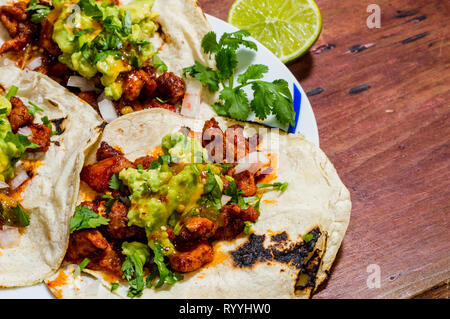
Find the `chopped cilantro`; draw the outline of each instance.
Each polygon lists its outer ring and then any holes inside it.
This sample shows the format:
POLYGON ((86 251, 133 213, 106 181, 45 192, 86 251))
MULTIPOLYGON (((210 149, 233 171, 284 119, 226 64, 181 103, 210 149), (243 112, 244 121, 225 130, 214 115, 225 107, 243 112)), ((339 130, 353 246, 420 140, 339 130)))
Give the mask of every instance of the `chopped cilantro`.
POLYGON ((117 190, 121 192, 123 191, 123 183, 119 178, 118 174, 113 174, 108 184, 110 189, 117 190))
POLYGON ((243 229, 244 234, 249 235, 251 232, 252 228, 254 224, 255 223, 253 223, 249 221, 245 221, 244 224, 245 224, 244 231, 243 229))
POLYGON ((130 287, 127 296, 132 298, 141 296, 145 285, 143 267, 144 267, 144 263, 137 253, 127 256, 125 260, 122 265, 123 276, 129 283, 130 287))
POLYGON ((102 11, 99 9, 94 0, 79 0, 78 5, 86 15, 91 17, 97 20, 101 19, 103 16, 102 11))
POLYGON ((28 7, 27 10, 31 15, 31 21, 34 23, 41 23, 48 15, 51 11, 51 8, 47 6, 41 5, 39 1, 37 0, 32 0, 28 3, 28 7))
POLYGON ((164 103, 163 104, 168 102, 168 100, 164 100, 158 97, 156 97, 156 100, 160 102, 160 103, 164 103))
POLYGON ((302 237, 303 241, 306 243, 310 242, 314 237, 313 234, 309 233, 308 234, 304 234, 302 237))
POLYGON ((29 112, 33 117, 35 116, 36 112, 41 112, 45 111, 34 103, 30 101, 29 100, 29 104, 30 105, 26 106, 29 112))
POLYGON ((30 223, 30 218, 23 208, 19 203, 14 207, 8 207, 6 210, 0 202, 0 219, 4 220, 6 225, 11 226, 21 227, 25 227, 29 225, 30 223))
POLYGON ((132 22, 131 15, 129 11, 126 11, 124 15, 122 17, 122 31, 125 36, 127 36, 131 34, 132 32, 132 22))
POLYGON ((159 56, 155 53, 153 57, 153 67, 160 72, 166 72, 168 69, 167 65, 161 60, 159 56))
POLYGON ((173 232, 175 236, 178 236, 180 233, 182 229, 182 226, 181 221, 178 221, 173 229, 173 232))
POLYGON ((112 292, 118 289, 119 287, 119 283, 111 283, 111 287, 110 291, 112 292))
POLYGON ((77 267, 74 271, 73 275, 75 276, 79 276, 80 275, 82 270, 90 263, 90 259, 89 258, 85 258, 77 267))
POLYGON ((58 133, 57 131, 54 131, 51 123, 47 116, 45 116, 41 118, 42 123, 46 126, 52 130, 52 136, 55 135, 59 134, 58 133))
POLYGON ((283 192, 287 189, 288 185, 288 183, 284 183, 276 182, 277 183, 269 184, 257 184, 257 187, 260 188, 273 188, 274 190, 278 190, 282 192, 283 192))
POLYGON ((151 288, 153 286, 153 282, 156 277, 158 273, 158 268, 155 266, 153 266, 151 273, 147 276, 146 281, 146 286, 147 288, 151 288))
POLYGON ((212 197, 220 199, 222 195, 223 183, 219 176, 213 173, 211 169, 206 170, 206 179, 207 177, 206 183, 204 187, 204 193, 207 194, 211 194, 212 197))
POLYGON ((18 87, 17 87, 13 85, 8 91, 6 95, 5 96, 6 99, 10 100, 10 98, 15 96, 16 95, 18 91, 18 87))
POLYGON ((108 225, 109 219, 100 216, 89 208, 85 206, 76 207, 74 216, 70 219, 70 233, 72 233, 79 230, 86 229, 96 228, 102 225, 108 225))
POLYGON ((237 204, 243 209, 247 209, 248 207, 244 199, 241 195, 243 192, 237 188, 237 186, 236 182, 233 178, 229 176, 225 176, 229 183, 229 185, 225 188, 224 193, 226 195, 231 197, 230 204, 237 204))
POLYGON ((154 256, 154 260, 153 260, 157 267, 159 275, 159 282, 155 285, 155 289, 162 287, 165 283, 171 285, 178 281, 183 279, 183 276, 175 272, 170 271, 167 266, 166 262, 164 261, 164 257, 163 252, 164 248, 162 244, 157 241, 155 243, 154 256))

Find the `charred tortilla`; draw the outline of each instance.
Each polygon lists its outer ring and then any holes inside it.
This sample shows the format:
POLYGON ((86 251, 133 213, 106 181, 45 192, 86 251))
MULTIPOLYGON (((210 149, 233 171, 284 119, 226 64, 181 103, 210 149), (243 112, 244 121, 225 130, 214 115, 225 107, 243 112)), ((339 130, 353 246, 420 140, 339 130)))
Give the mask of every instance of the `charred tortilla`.
MULTIPOLYGON (((272 175, 271 183, 286 183, 290 185, 282 191, 265 192, 259 206, 260 214, 249 235, 242 233, 230 240, 217 240, 212 242, 213 259, 195 271, 184 273, 184 278, 174 284, 143 290, 142 298, 307 298, 327 277, 344 236, 350 217, 351 203, 349 194, 326 155, 317 147, 300 136, 270 131, 254 124, 240 123, 222 118, 215 118, 223 131, 237 124, 243 126, 245 137, 251 137, 257 132, 261 139, 258 151, 268 154, 274 154, 273 161, 277 163, 272 175)), ((96 162, 99 148, 103 142, 120 151, 129 161, 133 162, 160 147, 162 138, 168 134, 185 130, 196 132, 201 132, 209 118, 188 119, 169 111, 154 109, 127 115, 107 125, 101 138, 88 157, 85 167, 96 162)), ((59 298, 129 298, 129 284, 119 278, 110 276, 105 272, 65 261, 59 272, 46 282, 50 289, 59 298)), ((86 199, 80 197, 78 204, 86 199)))

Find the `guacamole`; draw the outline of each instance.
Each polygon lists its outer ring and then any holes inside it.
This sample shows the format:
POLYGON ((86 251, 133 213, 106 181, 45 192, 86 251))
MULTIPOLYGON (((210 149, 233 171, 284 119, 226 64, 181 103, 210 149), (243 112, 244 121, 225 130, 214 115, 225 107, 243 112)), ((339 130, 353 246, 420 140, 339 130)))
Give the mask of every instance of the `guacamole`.
POLYGON ((150 10, 155 0, 136 0, 124 6, 111 5, 106 2, 96 2, 92 0, 61 0, 54 3, 55 7, 54 12, 59 14, 54 26, 52 38, 63 53, 58 57, 59 61, 89 80, 100 72, 100 80, 105 89, 104 94, 111 99, 118 100, 122 95, 122 87, 119 75, 123 72, 142 67, 154 54, 153 45, 147 40, 153 36, 157 26, 152 20, 158 15, 150 10))
POLYGON ((145 229, 149 240, 149 245, 153 250, 155 241, 160 242, 164 247, 164 254, 168 255, 173 252, 173 247, 169 239, 166 227, 167 224, 172 228, 176 228, 177 223, 184 217, 197 212, 199 207, 202 206, 202 210, 208 218, 213 218, 218 215, 220 207, 201 202, 205 195, 212 192, 215 184, 219 192, 213 193, 219 202, 222 195, 223 183, 219 176, 221 169, 210 163, 206 163, 207 157, 207 152, 198 141, 183 134, 176 132, 165 136, 162 140, 162 148, 166 157, 171 160, 162 160, 161 158, 148 169, 138 168, 130 168, 123 170, 119 173, 119 179, 127 186, 131 193, 129 197, 131 201, 131 206, 128 213, 129 225, 134 225, 145 229), (198 158, 193 163, 189 161, 194 155, 198 158))
POLYGON ((11 137, 12 131, 11 126, 8 119, 11 109, 11 104, 9 100, 3 96, 0 96, 0 181, 4 181, 7 179, 14 177, 14 169, 15 159, 20 155, 20 151, 15 143, 9 140, 10 135, 11 137))
POLYGON ((171 156, 172 162, 177 163, 189 164, 190 163, 205 163, 208 159, 208 153, 206 149, 204 149, 198 140, 188 137, 180 132, 176 132, 165 136, 162 141, 162 145, 163 151, 171 156))
POLYGON ((166 162, 156 168, 150 168, 146 170, 129 168, 120 172, 119 177, 130 190, 131 207, 128 213, 129 225, 133 225, 141 227, 145 229, 149 240, 149 246, 154 250, 154 241, 157 240, 165 247, 165 253, 170 254, 173 252, 173 247, 170 241, 165 227, 174 213, 179 217, 193 209, 203 193, 204 183, 200 178, 200 173, 195 164, 184 166, 181 170, 179 166, 170 167, 166 162))

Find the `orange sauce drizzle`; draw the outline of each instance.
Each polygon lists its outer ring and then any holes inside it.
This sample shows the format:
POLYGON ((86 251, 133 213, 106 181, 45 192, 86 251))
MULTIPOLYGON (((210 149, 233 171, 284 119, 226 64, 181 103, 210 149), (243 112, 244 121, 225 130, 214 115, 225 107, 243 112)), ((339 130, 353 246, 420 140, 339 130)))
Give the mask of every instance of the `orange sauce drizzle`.
POLYGON ((151 150, 146 153, 146 155, 154 157, 156 157, 164 155, 164 153, 162 149, 162 146, 158 145, 160 146, 155 147, 155 149, 151 150))
POLYGON ((62 291, 61 289, 57 289, 56 287, 60 287, 68 283, 68 278, 64 271, 62 270, 60 270, 57 277, 52 281, 47 282, 47 285, 49 288, 54 290, 54 293, 57 298, 62 298, 62 291))

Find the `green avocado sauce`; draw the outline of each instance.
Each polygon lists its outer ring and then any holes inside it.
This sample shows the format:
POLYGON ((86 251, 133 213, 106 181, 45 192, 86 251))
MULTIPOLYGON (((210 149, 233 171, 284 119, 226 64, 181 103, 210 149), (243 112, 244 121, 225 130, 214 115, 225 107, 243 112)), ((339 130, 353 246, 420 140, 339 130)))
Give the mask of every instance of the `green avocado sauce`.
MULTIPOLYGON (((208 205, 201 200, 205 193, 208 181, 202 172, 213 171, 220 175, 220 168, 206 162, 207 154, 198 142, 180 133, 174 133, 163 137, 162 144, 164 153, 171 157, 171 162, 177 165, 169 165, 167 161, 160 162, 150 169, 134 168, 126 169, 120 172, 119 178, 130 190, 131 207, 128 213, 129 224, 144 228, 147 234, 149 247, 154 250, 155 241, 163 244, 165 256, 174 253, 174 248, 169 239, 166 226, 170 225, 173 229, 181 219, 201 210, 210 219, 218 218, 220 208, 208 205), (195 158, 200 162, 187 162, 188 158, 195 158)), ((217 196, 221 196, 221 192, 217 196)))
POLYGON ((56 12, 58 17, 55 23, 52 38, 62 51, 58 59, 72 70, 77 72, 82 76, 89 79, 100 73, 100 80, 105 89, 104 93, 108 97, 118 101, 122 94, 122 87, 119 77, 120 73, 142 67, 155 53, 152 44, 148 41, 155 33, 157 27, 153 20, 159 15, 151 11, 155 0, 136 0, 124 6, 113 5, 106 2, 96 2, 92 0, 60 0, 54 2, 56 12))

